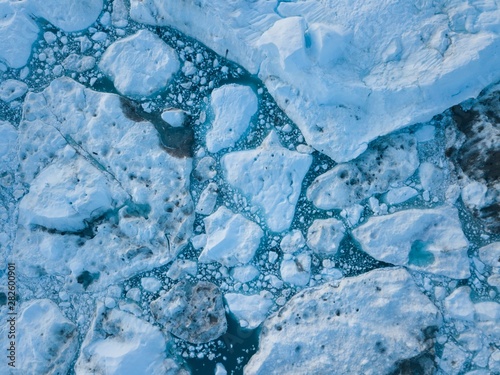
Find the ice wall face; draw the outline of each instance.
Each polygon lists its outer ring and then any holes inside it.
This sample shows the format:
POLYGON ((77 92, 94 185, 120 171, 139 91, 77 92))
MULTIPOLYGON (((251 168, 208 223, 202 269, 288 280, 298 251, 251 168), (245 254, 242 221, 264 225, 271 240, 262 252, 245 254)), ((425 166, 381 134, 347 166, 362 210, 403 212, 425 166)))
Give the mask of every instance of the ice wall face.
POLYGON ((498 23, 500 11, 492 0, 478 5, 458 4, 448 1, 417 3, 413 1, 354 2, 350 1, 332 2, 309 1, 293 2, 258 1, 254 2, 185 2, 139 1, 131 0, 130 17, 136 21, 152 25, 168 25, 173 26, 201 41, 221 55, 226 54, 253 73, 257 73, 279 105, 299 127, 310 145, 338 162, 349 161, 363 152, 371 140, 400 128, 429 119, 453 105, 478 94, 484 87, 500 78, 499 61, 495 51, 499 48, 498 23))

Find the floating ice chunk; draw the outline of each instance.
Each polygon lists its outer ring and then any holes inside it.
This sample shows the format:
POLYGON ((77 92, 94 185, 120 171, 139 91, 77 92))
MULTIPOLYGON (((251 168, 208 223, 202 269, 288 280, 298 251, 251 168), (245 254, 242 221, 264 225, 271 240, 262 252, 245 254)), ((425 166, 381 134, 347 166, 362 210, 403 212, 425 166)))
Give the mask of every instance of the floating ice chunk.
POLYGON ((76 325, 66 318, 55 303, 46 299, 35 299, 21 304, 21 310, 17 319, 16 349, 17 349, 15 364, 17 371, 24 374, 64 374, 69 372, 72 361, 78 349, 78 334, 76 325))
POLYGON ((211 104, 215 117, 212 124, 212 128, 206 133, 206 144, 209 152, 215 153, 225 148, 232 147, 245 132, 249 125, 252 117, 256 112, 258 103, 256 95, 250 87, 241 85, 232 84, 228 84, 214 90, 211 95, 211 104))
POLYGON ((301 253, 295 257, 286 257, 282 261, 280 267, 280 273, 282 280, 293 285, 298 286, 304 286, 308 284, 310 279, 311 273, 311 256, 305 253, 301 253))
POLYGON ((335 218, 328 219, 316 219, 308 229, 307 238, 307 243, 308 247, 318 254, 327 255, 335 255, 338 251, 340 242, 344 238, 345 230, 343 223, 335 218))
POLYGON ((215 169, 216 162, 212 157, 206 156, 199 160, 193 174, 195 178, 201 182, 212 179, 216 176, 217 172, 215 169))
POLYGON ((92 56, 82 56, 75 54, 71 54, 61 63, 66 70, 79 72, 80 73, 92 69, 95 65, 96 59, 92 56))
POLYGON ((111 375, 145 374, 160 375, 179 370, 179 366, 171 358, 167 358, 165 348, 167 343, 159 329, 151 324, 128 313, 115 309, 107 311, 102 305, 98 307, 90 329, 83 342, 78 359, 75 365, 75 373, 80 374, 91 374, 103 373, 111 375))
POLYGON ((215 374, 213 375, 227 375, 227 372, 225 368, 222 363, 217 363, 216 365, 215 374))
POLYGON ((339 162, 349 161, 362 153, 369 142, 380 136, 409 125, 430 120, 435 115, 464 100, 477 95, 482 89, 500 78, 497 50, 500 44, 498 32, 499 9, 494 6, 480 6, 475 4, 435 3, 424 2, 416 6, 413 0, 395 2, 387 1, 368 3, 362 0, 333 2, 314 0, 296 2, 257 0, 250 2, 242 0, 227 2, 222 1, 204 2, 202 6, 195 2, 170 3, 159 0, 131 0, 130 16, 135 21, 152 25, 172 26, 199 40, 217 52, 241 64, 265 83, 270 93, 300 129, 308 144, 339 162))
POLYGON ((242 283, 246 283, 255 279, 259 276, 259 270, 253 266, 251 265, 246 265, 244 266, 236 267, 231 270, 231 274, 234 279, 242 283))
POLYGON ((164 42, 157 36, 151 32, 146 30, 141 30, 135 34, 117 41, 110 45, 103 55, 99 64, 99 68, 112 79, 117 90, 123 94, 129 96, 146 96, 150 95, 166 86, 171 77, 179 68, 179 62, 175 51, 164 42))
POLYGON ((474 312, 475 314, 474 305, 470 299, 470 295, 471 289, 468 287, 460 287, 444 300, 444 304, 446 311, 446 315, 452 318, 457 319, 469 321, 474 321, 474 312))
POLYGON ((161 115, 162 120, 174 127, 181 127, 184 125, 186 118, 186 112, 180 109, 174 108, 169 108, 165 110, 164 110, 161 115))
POLYGON ((352 227, 356 226, 362 217, 364 211, 364 207, 358 204, 355 204, 351 206, 344 209, 340 212, 340 215, 347 220, 348 225, 352 227))
POLYGON ((272 130, 267 138, 263 141, 262 145, 255 149, 235 152, 224 155, 221 160, 224 176, 229 184, 241 190, 250 200, 252 205, 261 210, 269 229, 276 232, 280 232, 288 229, 294 217, 295 207, 299 197, 302 186, 302 182, 312 162, 312 156, 289 150, 281 146, 278 135, 272 130))
MULTIPOLYGON (((66 77, 52 81, 50 85, 40 93, 29 93, 24 101, 23 118, 19 125, 19 153, 21 182, 31 186, 49 165, 66 165, 54 172, 54 176, 79 171, 71 166, 75 159, 84 157, 91 166, 86 169, 97 171, 100 179, 112 185, 112 197, 118 207, 122 206, 118 219, 124 223, 110 223, 104 218, 91 238, 81 238, 77 236, 62 236, 47 232, 19 230, 13 252, 23 263, 19 268, 35 276, 43 272, 55 275, 63 275, 72 288, 81 287, 78 278, 94 290, 116 283, 139 272, 163 265, 173 260, 180 249, 187 244, 193 230, 194 208, 188 186, 192 165, 192 158, 175 158, 160 147, 158 133, 152 124, 146 121, 137 122, 127 116, 127 103, 117 95, 92 91, 66 77), (84 275, 96 275, 89 278, 84 275)), ((77 180, 62 181, 60 186, 81 186, 81 193, 87 193, 84 188, 94 180, 77 180)), ((87 203, 83 194, 80 199, 88 206, 100 202, 95 199, 87 203)), ((69 193, 65 189, 57 199, 67 199, 69 193)), ((38 211, 44 209, 43 205, 29 208, 38 211)), ((95 194, 104 194, 102 189, 95 194)), ((88 230, 96 230, 95 225, 88 230)), ((92 212, 89 217, 95 217, 92 212)))
POLYGON ((101 172, 82 158, 78 158, 74 163, 55 163, 43 170, 31 184, 29 193, 23 197, 19 207, 19 222, 26 226, 37 225, 50 229, 55 229, 61 231, 71 231, 75 232, 84 229, 87 222, 101 215, 113 207, 113 203, 110 184, 101 172))
POLYGON ((208 342, 217 339, 227 331, 227 323, 223 304, 222 295, 216 285, 205 281, 194 284, 185 281, 181 281, 161 297, 151 302, 151 311, 157 322, 163 326, 165 330, 186 341, 197 344, 208 342))
POLYGON ((265 296, 257 294, 253 295, 246 295, 234 293, 226 293, 224 296, 228 307, 230 311, 237 319, 241 327, 249 329, 255 329, 264 321, 269 311, 273 305, 273 301, 265 296))
POLYGON ((403 186, 403 187, 391 189, 385 196, 385 200, 387 204, 392 205, 402 203, 418 195, 418 192, 414 189, 408 186, 403 186))
POLYGON ((197 272, 198 267, 196 261, 181 259, 176 259, 172 264, 167 272, 167 277, 168 277, 174 280, 177 280, 187 275, 195 276, 197 272))
POLYGON ((257 249, 264 234, 261 228, 255 223, 247 219, 240 214, 235 214, 225 207, 220 207, 215 213, 204 219, 207 238, 207 242, 205 247, 199 257, 200 262, 206 263, 215 261, 227 266, 234 266, 240 263, 245 264, 252 260, 257 249))
POLYGON ((160 289, 162 284, 161 283, 157 278, 153 277, 143 277, 145 278, 141 278, 141 285, 146 291, 151 293, 155 293, 160 289))
POLYGON ((61 30, 68 32, 72 32, 82 30, 93 24, 97 19, 103 7, 103 0, 67 0, 62 7, 59 0, 27 0, 27 10, 31 13, 46 20, 61 30))
POLYGON ((487 186, 481 182, 473 181, 463 187, 461 194, 462 199, 467 206, 471 208, 480 209, 484 207, 487 203, 486 194, 488 190, 487 186))
POLYGON ((467 251, 469 244, 462 230, 457 210, 451 207, 441 207, 434 209, 412 209, 384 216, 372 217, 365 223, 353 231, 353 236, 360 243, 363 250, 378 260, 398 265, 404 265, 410 268, 458 279, 468 278, 470 275, 467 251))
POLYGON ((378 193, 384 193, 394 184, 403 182, 414 173, 419 164, 415 138, 407 134, 400 134, 382 139, 373 143, 369 149, 355 160, 348 163, 340 164, 316 178, 307 190, 307 198, 313 202, 316 207, 326 210, 337 208, 346 208, 358 203, 378 193))
POLYGON ((213 211, 215 207, 217 201, 218 195, 218 188, 217 184, 213 183, 209 183, 205 189, 204 189, 200 195, 195 211, 200 214, 205 215, 210 215, 213 211))
POLYGON ((369 272, 356 277, 342 279, 336 284, 325 284, 315 288, 308 288, 292 298, 282 309, 264 322, 259 342, 259 349, 246 366, 245 373, 252 374, 330 374, 333 368, 338 374, 350 374, 391 373, 399 362, 419 355, 433 346, 432 333, 441 323, 440 315, 437 309, 427 297, 421 293, 409 274, 403 269, 386 268, 369 272), (391 330, 387 327, 398 327, 391 330))
POLYGON ((0 100, 7 102, 10 102, 24 95, 28 90, 28 86, 23 82, 12 79, 8 79, 0 83, 0 100))
POLYGON ((288 233, 284 236, 280 243, 280 247, 283 252, 288 253, 293 253, 298 251, 302 249, 306 244, 305 240, 300 230, 294 229, 288 233))
POLYGON ((500 242, 494 242, 490 244, 482 247, 478 250, 481 261, 487 265, 496 268, 500 269, 500 242))
POLYGON ((2 42, 2 46, 0 49, 0 60, 5 63, 10 67, 15 69, 23 67, 27 63, 31 53, 32 45, 38 37, 39 29, 35 22, 26 14, 22 8, 22 4, 6 1, 0 2, 0 39, 2 42))

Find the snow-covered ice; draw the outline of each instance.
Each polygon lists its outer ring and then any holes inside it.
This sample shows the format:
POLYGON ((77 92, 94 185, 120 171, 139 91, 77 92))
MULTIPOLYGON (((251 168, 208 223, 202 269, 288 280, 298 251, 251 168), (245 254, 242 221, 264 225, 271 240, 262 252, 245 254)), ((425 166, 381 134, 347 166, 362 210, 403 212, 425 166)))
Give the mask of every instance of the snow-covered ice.
POLYGON ((363 250, 378 260, 397 265, 403 265, 410 268, 458 279, 464 279, 470 277, 468 252, 469 243, 462 230, 457 211, 455 208, 445 206, 434 209, 413 209, 382 216, 372 217, 368 219, 366 223, 353 230, 353 236, 360 244, 363 250))
POLYGON ((204 219, 207 236, 207 242, 199 258, 199 262, 212 262, 216 261, 227 266, 234 266, 240 263, 245 264, 252 260, 263 236, 263 231, 257 224, 247 219, 242 214, 236 214, 224 207, 220 207, 216 212, 204 219))
POLYGON ((311 276, 311 258, 309 254, 305 253, 301 253, 296 256, 294 256, 287 254, 282 261, 280 267, 280 274, 283 281, 291 284, 295 286, 304 286, 308 284, 311 276))
POLYGON ((148 322, 138 318, 131 314, 117 309, 108 310, 102 305, 97 308, 90 329, 82 344, 79 356, 75 366, 75 374, 103 373, 116 375, 143 374, 162 375, 168 372, 178 370, 178 366, 173 359, 167 357, 165 349, 168 342, 158 328, 148 322))
POLYGON ((215 153, 225 148, 232 147, 245 132, 250 124, 250 120, 257 110, 257 98, 254 92, 249 86, 245 86, 233 84, 228 84, 214 90, 211 95, 211 106, 214 113, 214 119, 211 128, 206 134, 206 144, 209 152, 215 153))
POLYGON ((484 87, 500 78, 497 50, 500 43, 498 32, 499 8, 489 2, 477 6, 466 4, 459 6, 452 2, 419 3, 409 0, 398 2, 387 1, 368 3, 361 1, 324 2, 317 0, 287 2, 259 0, 248 3, 242 0, 227 3, 206 1, 200 2, 165 3, 159 0, 131 0, 130 17, 136 21, 152 25, 170 25, 201 41, 221 55, 225 55, 241 64, 252 73, 257 73, 279 105, 299 127, 310 145, 339 162, 351 160, 366 150, 367 144, 379 136, 414 123, 427 121, 433 116, 464 100, 477 95, 484 87))
POLYGON ((441 324, 441 317, 437 309, 425 295, 420 292, 410 276, 404 269, 389 268, 377 270, 355 277, 342 280, 339 285, 325 284, 319 287, 304 290, 295 296, 280 310, 263 323, 258 352, 250 360, 245 369, 245 374, 322 373, 330 373, 334 368, 337 373, 366 374, 388 373, 403 362, 422 354, 432 347, 434 329, 441 324))
POLYGON ((250 199, 252 205, 261 210, 269 229, 276 232, 280 232, 288 229, 293 219, 295 209, 302 187, 302 182, 312 162, 311 155, 303 154, 283 148, 276 132, 272 131, 257 149, 241 151, 229 153, 223 156, 221 160, 224 176, 228 183, 242 191, 242 193, 250 199))
POLYGON ((268 297, 261 295, 246 295, 234 293, 225 293, 224 298, 230 311, 236 318, 242 328, 251 329, 257 328, 265 319, 270 309, 273 305, 273 301, 268 297))
POLYGON ((165 87, 170 79, 178 70, 180 65, 175 51, 165 43, 156 35, 149 31, 145 30, 141 30, 133 35, 122 39, 112 44, 103 55, 99 63, 100 69, 112 79, 117 90, 124 95, 133 97, 142 96, 148 96, 165 87))
POLYGON ((335 255, 338 251, 340 242, 344 238, 345 230, 343 223, 335 218, 328 219, 316 219, 309 228, 307 234, 307 246, 315 252, 324 255, 335 255))
POLYGON ((15 341, 19 350, 16 363, 18 373, 29 374, 60 374, 67 373, 70 369, 71 363, 78 349, 78 335, 77 326, 65 317, 55 303, 46 299, 35 299, 21 305, 21 310, 17 323, 19 331, 15 341))
POLYGON ((23 96, 28 90, 28 86, 24 82, 11 79, 8 79, 0 83, 0 100, 7 102, 10 102, 14 100, 23 96))

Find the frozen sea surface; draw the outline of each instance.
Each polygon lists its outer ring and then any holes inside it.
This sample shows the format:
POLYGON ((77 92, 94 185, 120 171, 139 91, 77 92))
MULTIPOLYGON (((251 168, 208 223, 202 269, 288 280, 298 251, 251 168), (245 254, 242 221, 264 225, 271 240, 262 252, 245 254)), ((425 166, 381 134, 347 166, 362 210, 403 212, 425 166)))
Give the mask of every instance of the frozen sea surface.
POLYGON ((58 2, 0 0, 0 326, 1 357, 0 374, 163 374, 342 374, 500 374, 500 54, 500 8, 495 1, 282 1, 228 1, 93 0, 58 2))

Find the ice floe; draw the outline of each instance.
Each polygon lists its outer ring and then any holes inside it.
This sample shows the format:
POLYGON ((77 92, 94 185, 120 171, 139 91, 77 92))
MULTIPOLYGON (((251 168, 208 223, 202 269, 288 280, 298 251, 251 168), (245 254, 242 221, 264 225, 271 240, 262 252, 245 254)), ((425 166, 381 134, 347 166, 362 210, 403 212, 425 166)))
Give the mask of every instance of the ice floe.
POLYGON ((164 42, 156 35, 149 31, 145 30, 141 30, 135 34, 115 42, 104 53, 99 63, 100 69, 112 79, 118 91, 124 95, 133 97, 140 96, 148 96, 165 87, 172 76, 179 68, 179 63, 178 58, 174 50, 164 42))
POLYGON ((234 266, 240 263, 245 264, 252 260, 257 249, 264 234, 261 228, 255 223, 247 219, 240 214, 236 214, 224 207, 220 207, 216 212, 204 219, 205 223, 207 237, 207 241, 202 252, 199 257, 199 262, 212 262, 216 261, 227 266, 234 266))
POLYGON ((283 148, 275 131, 272 131, 257 149, 241 151, 225 154, 221 160, 224 176, 228 183, 238 189, 250 199, 251 204, 262 211, 266 223, 270 230, 280 232, 288 229, 294 217, 295 209, 302 187, 302 182, 312 162, 311 155, 303 154, 283 148))
POLYGON ((352 232, 354 237, 360 244, 363 250, 378 260, 397 265, 404 265, 410 268, 424 271, 459 279, 469 278, 470 274, 468 253, 469 243, 462 230, 457 211, 455 208, 445 206, 437 209, 413 209, 382 216, 372 217, 352 232))
MULTIPOLYGON (((294 296, 285 306, 263 323, 258 352, 251 358, 245 369, 245 374, 322 373, 330 373, 334 367, 337 373, 369 374, 388 373, 407 362, 423 354, 433 346, 433 334, 441 324, 441 317, 437 309, 425 295, 421 293, 408 273, 402 269, 380 269, 356 277, 343 279, 339 285, 325 284, 319 287, 307 289, 294 296)), ((431 359, 430 366, 434 366, 431 359)))
POLYGON ((229 84, 220 87, 214 90, 211 95, 211 106, 214 113, 214 119, 211 128, 206 134, 206 144, 209 152, 215 153, 225 148, 233 146, 249 127, 251 118, 257 112, 257 98, 254 92, 249 86, 245 86, 233 84, 229 84))

